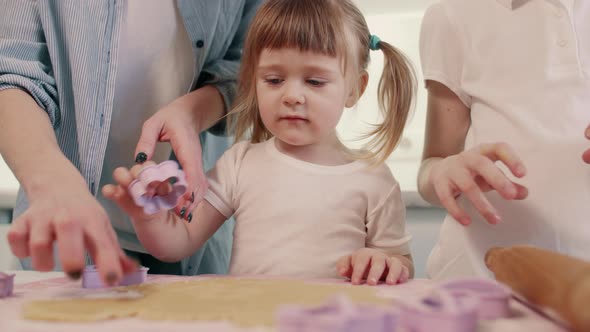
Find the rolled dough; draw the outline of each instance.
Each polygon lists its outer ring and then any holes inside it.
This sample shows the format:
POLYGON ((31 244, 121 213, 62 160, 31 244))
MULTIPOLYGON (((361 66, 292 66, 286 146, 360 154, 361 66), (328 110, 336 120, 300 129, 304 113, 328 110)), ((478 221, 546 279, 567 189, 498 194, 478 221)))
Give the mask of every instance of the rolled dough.
POLYGON ((346 294, 356 303, 388 304, 389 300, 376 296, 376 287, 344 284, 315 283, 296 280, 243 279, 239 278, 215 278, 167 283, 150 283, 137 286, 122 287, 114 290, 140 292, 144 296, 127 299, 117 298, 110 299, 96 298, 55 299, 30 302, 24 306, 24 318, 32 320, 86 322, 120 318, 136 317, 147 320, 174 320, 229 321, 238 326, 248 327, 262 325, 273 326, 276 309, 283 304, 319 305, 337 294, 346 294))

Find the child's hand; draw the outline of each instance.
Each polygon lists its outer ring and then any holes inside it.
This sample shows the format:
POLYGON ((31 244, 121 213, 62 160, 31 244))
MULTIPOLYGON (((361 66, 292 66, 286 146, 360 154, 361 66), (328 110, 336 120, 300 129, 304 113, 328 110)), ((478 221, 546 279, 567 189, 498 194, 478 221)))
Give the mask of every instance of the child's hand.
POLYGON ((409 278, 409 271, 407 267, 403 265, 401 260, 395 257, 391 257, 382 252, 375 249, 364 248, 359 250, 351 255, 345 256, 339 259, 337 263, 337 269, 340 275, 351 279, 351 283, 356 285, 360 284, 362 280, 366 280, 368 285, 376 285, 380 280, 392 285, 406 282, 409 278))
MULTIPOLYGON (((590 164, 590 148, 584 152, 582 157, 585 162, 589 164, 590 164)), ((586 128, 585 133, 585 137, 588 139, 590 139, 590 125, 586 128)))
POLYGON ((491 224, 496 224, 500 222, 500 215, 482 193, 495 189, 504 199, 510 200, 527 198, 528 190, 523 186, 510 180, 494 163, 499 160, 506 165, 512 174, 520 178, 524 176, 526 172, 524 165, 510 146, 505 143, 480 144, 471 149, 446 158, 433 167, 430 174, 430 178, 440 202, 455 219, 465 226, 471 223, 470 217, 457 204, 456 199, 460 194, 464 194, 484 218, 491 224))
MULTIPOLYGON (((116 168, 113 174, 113 178, 118 184, 111 184, 105 185, 102 189, 102 193, 104 197, 114 202, 121 208, 135 221, 142 221, 162 218, 162 215, 167 213, 167 211, 162 211, 152 215, 145 214, 142 207, 136 205, 128 189, 132 181, 135 180, 140 171, 144 168, 156 164, 153 162, 149 161, 139 165, 137 165, 129 169, 122 167, 116 168)), ((154 194, 163 195, 167 194, 171 189, 170 183, 161 183, 157 188, 149 188, 154 191, 154 194)))

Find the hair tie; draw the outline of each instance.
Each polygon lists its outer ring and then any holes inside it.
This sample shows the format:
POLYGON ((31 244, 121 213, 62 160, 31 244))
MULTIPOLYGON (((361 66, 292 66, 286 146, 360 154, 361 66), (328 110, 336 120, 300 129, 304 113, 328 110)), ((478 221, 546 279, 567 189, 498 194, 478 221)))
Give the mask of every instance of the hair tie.
POLYGON ((379 44, 381 40, 380 39, 380 38, 375 35, 370 35, 369 44, 369 48, 372 50, 379 50, 379 44))

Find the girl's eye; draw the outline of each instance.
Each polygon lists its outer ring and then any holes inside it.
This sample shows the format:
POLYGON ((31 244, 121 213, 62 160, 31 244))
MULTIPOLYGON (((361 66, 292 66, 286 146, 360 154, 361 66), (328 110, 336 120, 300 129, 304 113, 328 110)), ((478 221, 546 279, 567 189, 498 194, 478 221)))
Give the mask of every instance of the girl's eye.
POLYGON ((309 79, 308 78, 307 83, 315 87, 320 87, 324 85, 326 83, 318 80, 310 79, 309 79))
POLYGON ((263 80, 265 81, 264 82, 270 85, 277 85, 283 82, 282 81, 282 80, 278 78, 267 78, 263 80))

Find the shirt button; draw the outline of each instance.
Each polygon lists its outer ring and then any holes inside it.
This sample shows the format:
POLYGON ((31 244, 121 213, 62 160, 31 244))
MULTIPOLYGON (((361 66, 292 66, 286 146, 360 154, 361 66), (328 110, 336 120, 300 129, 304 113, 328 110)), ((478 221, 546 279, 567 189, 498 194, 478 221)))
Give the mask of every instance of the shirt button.
POLYGON ((204 41, 202 40, 197 40, 196 43, 195 42, 197 48, 202 48, 204 45, 204 41))
POLYGON ((567 41, 565 39, 561 39, 557 41, 557 45, 559 45, 561 47, 565 47, 567 45, 567 41))

